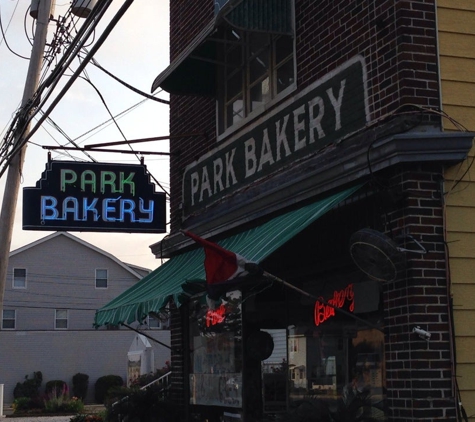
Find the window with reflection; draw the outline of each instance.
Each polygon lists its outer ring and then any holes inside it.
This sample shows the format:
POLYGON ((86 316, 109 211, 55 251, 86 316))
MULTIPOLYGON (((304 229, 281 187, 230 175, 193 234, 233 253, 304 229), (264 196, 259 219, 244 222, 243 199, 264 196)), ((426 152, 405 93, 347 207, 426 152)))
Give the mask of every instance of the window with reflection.
POLYGON ((306 301, 301 308, 299 318, 291 318, 287 333, 289 379, 289 409, 316 412, 322 416, 322 421, 329 420, 385 421, 385 388, 384 335, 380 324, 383 319, 380 292, 380 286, 374 282, 347 283, 335 281, 322 290, 322 297, 328 305, 318 301, 306 301), (310 313, 313 307, 313 320, 301 318, 302 315, 310 313))
POLYGON ((246 31, 230 27, 221 29, 223 40, 220 53, 223 63, 221 77, 219 83, 218 106, 218 122, 219 134, 224 132, 246 118, 252 113, 264 110, 264 106, 276 98, 287 89, 293 86, 295 82, 295 64, 294 39, 292 35, 246 31))
POLYGON ((218 302, 210 301, 203 295, 192 300, 189 317, 190 325, 190 345, 191 349, 190 370, 190 403, 195 404, 234 407, 242 407, 242 334, 241 291, 233 291, 228 293, 218 302))

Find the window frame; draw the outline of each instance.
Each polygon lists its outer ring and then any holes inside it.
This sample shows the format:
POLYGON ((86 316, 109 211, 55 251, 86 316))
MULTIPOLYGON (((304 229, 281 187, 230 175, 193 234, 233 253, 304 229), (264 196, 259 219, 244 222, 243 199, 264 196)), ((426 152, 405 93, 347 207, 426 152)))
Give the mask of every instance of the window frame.
POLYGON ((59 309, 55 309, 54 318, 54 326, 55 330, 67 330, 69 327, 69 313, 68 309, 60 308, 59 309), (66 314, 66 318, 58 318, 58 312, 65 312, 66 314), (66 321, 66 327, 64 327, 58 326, 58 322, 60 321, 66 321))
POLYGON ((147 318, 147 325, 148 329, 153 330, 158 330, 162 329, 162 323, 159 318, 148 315, 147 318), (157 322, 157 325, 151 325, 150 322, 152 321, 157 322))
POLYGON ((15 267, 13 268, 12 279, 12 289, 27 289, 27 268, 21 267, 15 267), (23 270, 24 272, 24 285, 22 286, 18 286, 16 285, 16 281, 18 278, 19 277, 15 275, 15 272, 18 270, 23 270))
POLYGON ((16 330, 16 318, 17 320, 16 310, 14 309, 3 309, 2 312, 2 322, 1 329, 4 330, 16 330), (5 327, 5 323, 6 319, 8 321, 13 321, 13 327, 5 327), (5 318, 5 312, 13 312, 13 318, 5 318))
MULTIPOLYGON (((266 43, 264 48, 260 47, 252 54, 250 38, 255 34, 263 34, 255 32, 238 30, 229 27, 223 29, 224 45, 235 45, 238 41, 241 45, 241 63, 237 69, 228 73, 224 70, 218 73, 218 91, 216 105, 216 135, 219 143, 233 133, 238 131, 244 126, 296 90, 297 83, 296 43, 294 2, 292 1, 292 19, 294 31, 292 35, 266 33, 270 41, 266 43), (265 48, 269 48, 268 65, 266 71, 258 77, 251 81, 251 64, 265 48), (251 103, 252 97, 251 90, 263 82, 266 78, 269 82, 270 99, 254 107, 251 103), (293 76, 293 81, 286 87, 279 92, 276 84, 278 71, 288 64, 292 60, 293 76), (284 36, 291 36, 292 46, 292 51, 277 62, 277 51, 278 39, 284 36), (241 98, 242 103, 243 117, 237 121, 229 124, 228 107, 241 98), (228 98, 228 83, 234 75, 241 73, 241 89, 233 96, 228 98), (229 38, 233 33, 238 34, 241 41, 233 40, 229 38)), ((226 61, 230 48, 223 48, 220 54, 223 62, 222 70, 230 67, 232 62, 226 61)))
POLYGON ((104 268, 96 268, 95 271, 95 288, 98 289, 103 290, 108 289, 109 272, 108 269, 104 268), (106 277, 98 277, 98 272, 100 272, 101 271, 105 271, 106 277), (102 281, 105 280, 105 286, 98 286, 98 281, 102 281))

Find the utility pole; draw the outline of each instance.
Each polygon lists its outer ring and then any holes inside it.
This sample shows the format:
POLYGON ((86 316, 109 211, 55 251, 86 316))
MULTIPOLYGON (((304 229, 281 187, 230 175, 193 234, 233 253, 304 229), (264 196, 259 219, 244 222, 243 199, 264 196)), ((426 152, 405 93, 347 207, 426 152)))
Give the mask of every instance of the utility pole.
MULTIPOLYGON (((3 301, 7 275, 7 271, 14 221, 15 212, 17 203, 22 171, 27 145, 25 144, 13 157, 9 165, 6 182, 0 217, 0 320, 3 320, 3 301)), ((22 108, 29 104, 33 97, 38 87, 40 73, 43 61, 48 25, 50 17, 53 11, 52 4, 52 0, 41 0, 39 3, 38 16, 31 55, 21 105, 22 108)), ((14 145, 20 145, 23 138, 29 134, 29 125, 23 132, 19 126, 19 131, 15 136, 14 145)))

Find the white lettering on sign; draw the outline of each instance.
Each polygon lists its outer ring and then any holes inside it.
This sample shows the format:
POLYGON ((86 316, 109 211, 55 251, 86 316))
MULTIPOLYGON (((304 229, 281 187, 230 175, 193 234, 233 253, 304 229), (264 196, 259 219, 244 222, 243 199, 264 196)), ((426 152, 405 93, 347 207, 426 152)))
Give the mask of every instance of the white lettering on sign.
MULTIPOLYGON (((234 165, 234 158, 238 147, 243 149, 244 165, 244 179, 252 177, 271 167, 283 157, 288 157, 300 150, 304 149, 318 139, 323 139, 326 135, 321 123, 325 113, 324 99, 320 97, 315 97, 282 117, 275 124, 275 131, 271 137, 268 128, 263 128, 259 146, 254 137, 245 140, 243 144, 227 152, 225 156, 225 166, 222 157, 216 157, 210 164, 205 164, 190 174, 190 191, 191 205, 193 206, 211 198, 238 182, 234 165), (294 135, 293 146, 289 143, 286 131, 289 119, 293 121, 294 135)), ((346 82, 344 78, 340 83, 336 96, 332 88, 326 89, 327 101, 331 106, 331 111, 335 125, 335 131, 341 129, 341 108, 345 91, 346 82)))

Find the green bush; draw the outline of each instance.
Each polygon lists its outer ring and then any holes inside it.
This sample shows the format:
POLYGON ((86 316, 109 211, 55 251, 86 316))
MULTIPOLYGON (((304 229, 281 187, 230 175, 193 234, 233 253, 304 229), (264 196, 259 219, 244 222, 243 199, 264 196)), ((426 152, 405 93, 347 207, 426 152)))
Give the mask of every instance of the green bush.
POLYGON ((84 401, 86 397, 88 388, 89 376, 85 374, 79 373, 78 373, 73 376, 72 381, 73 386, 72 388, 72 392, 74 397, 77 397, 84 401))
POLYGON ((25 411, 30 409, 30 405, 31 399, 27 397, 21 397, 14 399, 14 401, 12 407, 14 413, 25 411))
POLYGON ((33 378, 31 379, 28 378, 28 375, 25 376, 25 381, 22 383, 17 383, 14 389, 13 395, 15 399, 22 397, 27 397, 31 399, 36 398, 39 394, 39 389, 42 383, 43 378, 42 373, 39 371, 33 373, 33 378))
POLYGON ((112 387, 118 387, 123 386, 124 383, 122 377, 115 375, 107 375, 101 377, 96 381, 95 386, 94 398, 96 403, 100 404, 104 404, 105 400, 108 390, 112 387))
POLYGON ((165 366, 160 369, 156 369, 154 373, 145 374, 141 375, 132 381, 132 386, 137 386, 142 387, 147 385, 153 381, 154 381, 164 375, 170 371, 170 365, 168 361, 167 361, 165 365, 165 366))
POLYGON ((106 420, 105 416, 100 414, 80 414, 73 416, 70 420, 70 422, 102 422, 106 420))
POLYGON ((61 380, 50 380, 52 381, 48 381, 45 385, 45 394, 48 395, 52 393, 53 391, 56 392, 61 392, 66 393, 68 392, 68 388, 67 383, 61 380))

